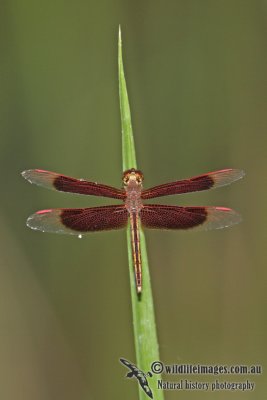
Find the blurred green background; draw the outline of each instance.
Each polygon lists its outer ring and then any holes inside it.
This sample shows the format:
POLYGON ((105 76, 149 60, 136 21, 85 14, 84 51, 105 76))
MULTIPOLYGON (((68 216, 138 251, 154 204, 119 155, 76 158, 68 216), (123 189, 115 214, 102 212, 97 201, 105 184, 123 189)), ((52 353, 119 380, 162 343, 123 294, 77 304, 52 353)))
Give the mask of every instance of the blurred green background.
MULTIPOLYGON (((41 208, 90 206, 109 204, 110 200, 57 193, 29 185, 20 176, 20 171, 31 168, 40 168, 121 187, 121 143, 117 72, 117 36, 119 22, 122 27, 125 68, 131 107, 139 168, 145 173, 145 187, 228 167, 243 168, 247 177, 234 185, 210 192, 160 199, 167 204, 230 206, 243 214, 243 223, 230 229, 197 233, 146 231, 160 345, 161 358, 165 363, 240 364, 266 364, 266 260, 266 219, 267 45, 267 1, 121 1, 34 1, 2 0, 0 13, 1 45, 1 101, 0 168, 2 187, 0 201, 0 398, 26 400, 81 399, 137 399, 137 383, 123 378, 127 371, 118 361, 121 356, 135 362, 125 231, 92 234, 79 241, 73 237, 39 233, 27 229, 24 222, 30 214, 41 208)), ((257 386, 254 392, 239 393, 165 392, 166 399, 263 399, 267 390, 265 374, 257 377, 246 376, 216 377, 220 380, 253 381, 257 386)), ((194 374, 190 380, 208 380, 194 374)))

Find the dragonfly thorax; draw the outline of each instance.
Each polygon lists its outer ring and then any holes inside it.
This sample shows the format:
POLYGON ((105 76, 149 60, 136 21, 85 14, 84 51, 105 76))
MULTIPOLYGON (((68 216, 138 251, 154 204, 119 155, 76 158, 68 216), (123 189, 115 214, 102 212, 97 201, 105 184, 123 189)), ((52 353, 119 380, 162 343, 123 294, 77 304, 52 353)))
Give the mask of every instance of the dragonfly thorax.
POLYGON ((126 190, 127 196, 125 201, 125 205, 129 213, 130 212, 139 212, 143 206, 141 199, 141 186, 134 188, 130 186, 131 187, 127 187, 126 190))
POLYGON ((129 213, 130 212, 139 212, 143 206, 141 199, 142 184, 143 176, 141 172, 133 169, 126 171, 124 174, 123 180, 126 193, 127 196, 125 201, 125 205, 129 213))

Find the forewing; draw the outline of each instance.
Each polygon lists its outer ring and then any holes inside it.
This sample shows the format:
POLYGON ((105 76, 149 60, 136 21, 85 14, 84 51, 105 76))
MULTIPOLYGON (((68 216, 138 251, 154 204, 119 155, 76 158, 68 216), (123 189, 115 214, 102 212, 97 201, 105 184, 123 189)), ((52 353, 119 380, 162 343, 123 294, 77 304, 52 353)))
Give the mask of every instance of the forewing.
POLYGON ((225 169, 223 170, 215 171, 188 179, 168 183, 153 187, 149 189, 143 191, 141 195, 142 199, 146 199, 169 195, 179 194, 191 192, 207 190, 212 188, 216 188, 222 186, 227 185, 243 177, 245 173, 241 170, 235 169, 225 169))
POLYGON ((198 227, 205 230, 214 229, 218 229, 230 226, 239 223, 241 220, 240 214, 229 208, 219 207, 183 207, 164 205, 146 205, 141 209, 140 214, 141 222, 144 227, 155 229, 186 229, 198 227))
POLYGON ((86 195, 90 195, 107 197, 111 198, 124 199, 126 196, 125 191, 109 186, 101 184, 95 182, 91 182, 81 179, 77 179, 56 173, 38 169, 33 169, 22 172, 22 176, 31 183, 50 189, 56 190, 64 192, 74 193, 86 195))
POLYGON ((116 229, 122 228, 126 226, 128 218, 128 213, 124 205, 110 205, 112 206, 95 207, 91 208, 69 209, 51 209, 39 211, 29 217, 27 221, 27 226, 35 230, 39 230, 43 232, 50 232, 54 233, 78 235, 84 233, 116 229))

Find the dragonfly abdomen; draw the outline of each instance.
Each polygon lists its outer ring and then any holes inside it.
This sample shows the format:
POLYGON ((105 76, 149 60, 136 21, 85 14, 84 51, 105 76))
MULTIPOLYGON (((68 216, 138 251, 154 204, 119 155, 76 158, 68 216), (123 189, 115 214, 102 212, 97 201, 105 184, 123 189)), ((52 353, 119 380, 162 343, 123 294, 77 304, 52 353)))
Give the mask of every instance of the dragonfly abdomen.
POLYGON ((130 215, 131 237, 132 251, 133 255, 134 267, 136 283, 137 291, 139 293, 141 293, 142 287, 142 271, 141 258, 140 245, 139 224, 139 216, 137 212, 131 212, 130 215))

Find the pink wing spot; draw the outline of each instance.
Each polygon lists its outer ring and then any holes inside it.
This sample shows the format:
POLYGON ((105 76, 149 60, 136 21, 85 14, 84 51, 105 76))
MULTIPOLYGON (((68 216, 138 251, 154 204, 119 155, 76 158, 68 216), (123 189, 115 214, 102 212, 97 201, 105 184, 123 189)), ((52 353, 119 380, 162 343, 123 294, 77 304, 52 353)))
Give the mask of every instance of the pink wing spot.
POLYGON ((42 210, 35 213, 37 214, 44 214, 52 212, 52 209, 46 209, 48 210, 42 210))
POLYGON ((40 169, 37 169, 34 171, 42 173, 47 173, 48 171, 40 169))
POLYGON ((216 210, 223 211, 227 211, 225 212, 229 211, 233 211, 229 208, 221 207, 216 207, 215 206, 216 210))
POLYGON ((230 168, 226 169, 224 169, 216 171, 216 173, 228 172, 234 170, 230 168))

